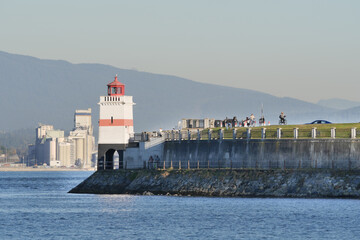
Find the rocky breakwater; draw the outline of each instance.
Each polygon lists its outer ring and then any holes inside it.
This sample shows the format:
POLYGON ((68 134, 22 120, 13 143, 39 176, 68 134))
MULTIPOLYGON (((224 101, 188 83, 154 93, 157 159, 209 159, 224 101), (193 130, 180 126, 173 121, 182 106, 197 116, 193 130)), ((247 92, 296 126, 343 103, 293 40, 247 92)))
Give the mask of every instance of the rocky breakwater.
POLYGON ((166 170, 162 171, 148 170, 115 170, 111 171, 100 171, 96 172, 69 192, 74 193, 111 194, 149 194, 205 196, 242 197, 285 197, 308 198, 360 198, 360 172, 348 171, 312 170, 166 170))

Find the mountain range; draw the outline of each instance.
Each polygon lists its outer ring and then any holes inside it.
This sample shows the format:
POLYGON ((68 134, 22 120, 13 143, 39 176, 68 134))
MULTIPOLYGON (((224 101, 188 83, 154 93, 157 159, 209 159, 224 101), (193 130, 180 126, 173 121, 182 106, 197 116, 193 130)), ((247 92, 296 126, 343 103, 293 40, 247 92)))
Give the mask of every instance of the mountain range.
MULTIPOLYGON (((35 128, 40 123, 53 125, 59 129, 70 130, 73 126, 73 116, 76 109, 82 109, 93 108, 93 123, 97 127, 98 117, 98 106, 99 96, 106 95, 108 82, 113 81, 115 74, 118 74, 118 79, 125 84, 126 95, 132 95, 136 104, 134 108, 134 124, 136 132, 155 130, 160 128, 171 129, 183 118, 203 118, 208 117, 218 119, 231 118, 236 115, 238 119, 243 119, 253 113, 258 118, 263 104, 266 122, 277 123, 279 113, 283 111, 287 115, 288 123, 303 123, 318 119, 326 119, 333 122, 358 122, 360 118, 360 106, 347 109, 339 109, 335 106, 312 103, 289 97, 278 97, 262 92, 247 89, 235 88, 197 82, 191 80, 169 75, 157 74, 124 69, 102 64, 73 64, 69 62, 60 60, 46 60, 28 56, 0 52, 0 131, 7 131, 26 128, 35 128)), ((247 79, 238 79, 239 83, 247 79)))
POLYGON ((334 109, 343 110, 359 107, 360 106, 360 102, 356 101, 352 101, 344 99, 334 98, 330 98, 332 99, 324 99, 317 102, 318 105, 325 107, 334 108, 334 109))

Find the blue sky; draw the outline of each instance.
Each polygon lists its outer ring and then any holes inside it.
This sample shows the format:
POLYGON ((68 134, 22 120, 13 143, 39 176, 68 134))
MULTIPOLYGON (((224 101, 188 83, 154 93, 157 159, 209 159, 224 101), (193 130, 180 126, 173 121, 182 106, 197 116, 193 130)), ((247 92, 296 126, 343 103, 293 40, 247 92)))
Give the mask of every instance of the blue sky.
POLYGON ((124 68, 142 71, 175 75, 197 81, 237 87, 258 90, 278 96, 289 96, 313 102, 326 98, 342 98, 360 101, 358 90, 360 86, 360 33, 359 29, 360 17, 360 1, 305 0, 293 1, 289 0, 277 1, 164 1, 86 1, 0 0, 1 51, 33 56, 48 59, 61 59, 76 63, 102 63, 124 68))

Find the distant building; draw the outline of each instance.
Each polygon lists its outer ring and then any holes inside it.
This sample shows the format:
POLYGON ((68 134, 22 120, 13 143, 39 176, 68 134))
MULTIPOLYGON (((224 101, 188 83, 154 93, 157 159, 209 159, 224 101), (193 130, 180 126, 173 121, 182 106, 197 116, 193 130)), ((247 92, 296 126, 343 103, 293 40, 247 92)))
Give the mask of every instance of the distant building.
POLYGON ((57 159, 56 163, 55 161, 52 165, 58 165, 57 160, 58 161, 61 163, 58 163, 62 166, 71 167, 71 166, 75 166, 75 149, 74 142, 70 140, 65 140, 67 141, 62 141, 58 143, 58 152, 57 159))
POLYGON ((75 127, 70 133, 68 140, 71 140, 73 143, 75 148, 72 156, 75 160, 74 164, 83 167, 88 168, 92 166, 92 154, 96 151, 95 144, 95 138, 93 135, 93 127, 91 121, 91 110, 90 108, 87 110, 76 110, 74 119, 75 119, 74 123, 75 127))
MULTIPOLYGON (((54 130, 53 126, 52 125, 48 125, 40 124, 38 128, 36 129, 35 152, 35 160, 33 164, 36 165, 50 165, 50 161, 52 161, 56 159, 56 139, 60 138, 64 138, 64 131, 60 130, 54 130)), ((32 147, 32 146, 29 146, 29 153, 32 147)))
POLYGON ((91 134, 92 134, 92 130, 91 113, 91 108, 86 109, 88 110, 77 110, 75 111, 74 120, 74 127, 77 128, 83 128, 83 127, 91 130, 91 134))
POLYGON ((1 154, 0 157, 0 165, 4 165, 18 163, 20 162, 20 159, 18 155, 16 154, 6 156, 6 154, 1 154))
POLYGON ((190 129, 197 128, 201 129, 208 128, 214 128, 215 126, 215 119, 211 118, 213 119, 207 118, 203 118, 205 119, 182 119, 181 124, 181 129, 190 129))
POLYGON ((16 154, 12 155, 10 155, 7 160, 9 163, 18 163, 20 160, 19 156, 16 154))
POLYGON ((28 166, 32 166, 36 164, 36 145, 32 144, 28 146, 27 160, 27 164, 28 166))
POLYGON ((38 124, 40 125, 38 126, 40 127, 36 128, 36 140, 39 139, 41 139, 45 137, 47 132, 48 131, 53 130, 53 126, 51 125, 38 124))
POLYGON ((93 155, 96 151, 95 144, 95 139, 93 135, 93 127, 91 123, 91 110, 90 108, 86 110, 76 110, 74 117, 74 129, 70 133, 68 137, 64 137, 64 131, 60 130, 54 130, 54 126, 40 124, 38 128, 36 128, 36 140, 35 145, 29 145, 28 152, 28 165, 37 165, 60 166, 71 167, 75 166, 83 168, 88 168, 95 165, 92 161, 93 155))

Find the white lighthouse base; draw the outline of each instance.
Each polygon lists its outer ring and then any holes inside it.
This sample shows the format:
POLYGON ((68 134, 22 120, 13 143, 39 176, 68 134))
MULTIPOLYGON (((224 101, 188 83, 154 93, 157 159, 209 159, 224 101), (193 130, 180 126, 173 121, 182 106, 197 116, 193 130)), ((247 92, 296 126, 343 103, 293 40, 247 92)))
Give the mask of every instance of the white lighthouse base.
POLYGON ((128 144, 98 144, 98 159, 97 170, 110 170, 114 169, 114 154, 116 151, 119 155, 119 169, 135 169, 148 168, 149 157, 153 158, 158 157, 162 160, 163 152, 163 146, 165 139, 163 138, 155 138, 145 142, 131 142, 128 144))

